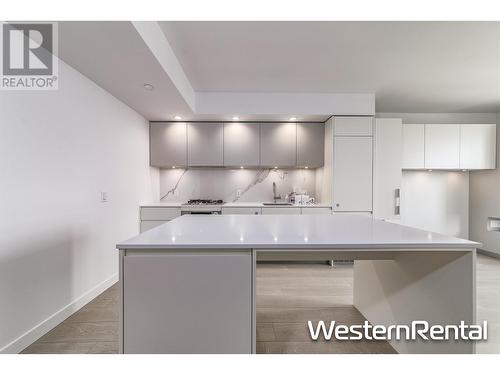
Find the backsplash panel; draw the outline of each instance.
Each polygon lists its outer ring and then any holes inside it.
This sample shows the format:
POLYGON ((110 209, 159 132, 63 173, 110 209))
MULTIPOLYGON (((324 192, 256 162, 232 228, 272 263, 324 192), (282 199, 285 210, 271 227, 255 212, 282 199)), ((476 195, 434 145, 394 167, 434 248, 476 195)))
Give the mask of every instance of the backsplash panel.
POLYGON ((297 169, 287 170, 263 169, 259 170, 251 169, 162 169, 160 173, 160 197, 166 196, 161 201, 168 202, 181 202, 190 199, 222 199, 227 202, 264 202, 273 200, 272 183, 276 182, 278 194, 283 197, 294 190, 300 192, 315 196, 316 171, 308 169, 297 169), (237 191, 241 191, 241 198, 237 197, 237 191))

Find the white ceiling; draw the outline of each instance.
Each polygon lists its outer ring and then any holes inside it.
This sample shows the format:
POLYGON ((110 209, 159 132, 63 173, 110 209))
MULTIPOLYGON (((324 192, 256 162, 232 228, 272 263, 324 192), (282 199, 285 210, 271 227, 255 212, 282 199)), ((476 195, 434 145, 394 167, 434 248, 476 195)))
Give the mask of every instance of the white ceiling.
MULTIPOLYGON (((159 48, 169 49, 200 101, 221 92, 225 95, 270 93, 282 101, 295 92, 295 102, 301 104, 300 98, 307 97, 315 103, 334 94, 376 94, 376 112, 500 112, 500 22, 289 22, 158 22, 162 40, 146 40, 145 34, 129 22, 59 22, 59 57, 150 120, 171 120, 177 113, 187 120, 229 119, 234 115, 241 115, 241 120, 283 120, 292 115, 299 115, 299 120, 314 121, 327 119, 324 112, 282 113, 230 113, 222 108, 208 114, 197 113, 180 92, 177 82, 157 53, 159 48), (156 88, 152 91, 144 90, 143 83, 152 83, 156 88)), ((295 103, 284 110, 294 112, 295 103)), ((231 109, 242 107, 237 102, 231 109)))
POLYGON ((488 112, 500 110, 500 22, 159 22, 195 91, 313 92, 318 93, 376 93, 376 112, 488 112))
MULTIPOLYGON (((130 22, 59 22, 59 57, 73 67, 150 120, 171 120, 173 113, 187 116, 191 111, 181 96, 177 94, 173 84, 168 76, 130 22), (154 83, 155 91, 148 91, 144 89, 144 83, 154 83)), ((64 76, 59 83, 64 85, 64 76)))

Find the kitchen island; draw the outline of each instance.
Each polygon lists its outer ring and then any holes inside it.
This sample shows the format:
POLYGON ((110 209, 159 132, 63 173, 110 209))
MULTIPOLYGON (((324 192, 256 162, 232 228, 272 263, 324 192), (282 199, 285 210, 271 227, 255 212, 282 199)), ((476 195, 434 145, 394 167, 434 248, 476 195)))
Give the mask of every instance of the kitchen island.
MULTIPOLYGON (((116 245, 120 252, 121 319, 120 326, 120 350, 124 353, 254 353, 256 340, 255 270, 257 261, 303 261, 354 260, 354 306, 373 324, 407 324, 417 320, 425 320, 432 324, 475 324, 475 260, 478 243, 420 230, 362 216, 339 215, 247 215, 183 216, 116 245)), ((474 344, 469 341, 453 341, 439 342, 416 340, 391 340, 391 344, 399 353, 474 353, 474 344)))

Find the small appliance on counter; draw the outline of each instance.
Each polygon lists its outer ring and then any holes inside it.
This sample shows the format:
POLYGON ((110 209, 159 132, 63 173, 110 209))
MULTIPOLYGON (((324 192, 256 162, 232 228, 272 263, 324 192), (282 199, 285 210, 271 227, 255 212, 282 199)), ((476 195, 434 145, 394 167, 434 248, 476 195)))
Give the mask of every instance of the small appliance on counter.
POLYGON ((309 195, 305 194, 298 194, 294 192, 288 194, 288 200, 291 204, 296 205, 303 205, 314 204, 315 200, 314 197, 310 197, 309 195))

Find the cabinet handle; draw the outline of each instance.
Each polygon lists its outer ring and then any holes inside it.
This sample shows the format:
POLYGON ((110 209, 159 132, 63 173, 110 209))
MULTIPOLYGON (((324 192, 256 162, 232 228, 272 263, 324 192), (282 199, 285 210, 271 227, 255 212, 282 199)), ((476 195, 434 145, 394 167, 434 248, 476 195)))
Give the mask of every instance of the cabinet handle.
POLYGON ((400 188, 396 188, 395 191, 395 215, 400 215, 401 213, 400 203, 400 199, 401 189, 400 188))

